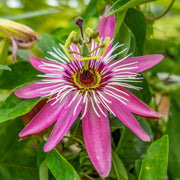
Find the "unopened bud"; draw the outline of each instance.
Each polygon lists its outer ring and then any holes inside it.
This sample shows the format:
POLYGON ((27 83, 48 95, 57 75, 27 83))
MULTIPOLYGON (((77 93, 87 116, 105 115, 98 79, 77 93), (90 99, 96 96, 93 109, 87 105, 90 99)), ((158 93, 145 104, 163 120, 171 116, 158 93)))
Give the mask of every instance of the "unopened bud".
POLYGON ((34 44, 34 41, 40 39, 41 37, 40 35, 35 32, 35 31, 28 27, 24 25, 10 20, 4 19, 0 19, 0 37, 3 38, 7 38, 11 40, 14 39, 18 47, 23 49, 27 49, 31 48, 34 44))

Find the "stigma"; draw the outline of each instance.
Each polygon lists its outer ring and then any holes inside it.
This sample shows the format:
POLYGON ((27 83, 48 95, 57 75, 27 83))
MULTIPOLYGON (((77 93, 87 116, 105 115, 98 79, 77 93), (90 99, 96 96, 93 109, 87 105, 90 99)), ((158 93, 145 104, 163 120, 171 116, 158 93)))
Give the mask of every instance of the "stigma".
POLYGON ((96 60, 105 55, 107 48, 110 42, 110 37, 105 37, 103 42, 101 42, 101 40, 99 36, 99 32, 98 31, 94 31, 90 28, 89 27, 85 29, 86 34, 83 33, 83 28, 82 23, 83 25, 83 20, 82 18, 78 18, 76 19, 76 23, 79 27, 81 32, 81 38, 75 37, 77 36, 77 32, 73 31, 71 32, 66 40, 65 44, 63 47, 63 49, 68 58, 72 61, 83 61, 84 63, 84 68, 85 72, 89 70, 88 61, 92 60, 96 60), (78 51, 78 52, 69 50, 72 43, 77 47, 78 51), (91 44, 93 43, 97 43, 98 45, 93 49, 91 48, 91 44), (75 59, 75 56, 72 54, 77 54, 79 57, 75 59), (95 54, 97 55, 94 55, 94 52, 99 52, 95 54))

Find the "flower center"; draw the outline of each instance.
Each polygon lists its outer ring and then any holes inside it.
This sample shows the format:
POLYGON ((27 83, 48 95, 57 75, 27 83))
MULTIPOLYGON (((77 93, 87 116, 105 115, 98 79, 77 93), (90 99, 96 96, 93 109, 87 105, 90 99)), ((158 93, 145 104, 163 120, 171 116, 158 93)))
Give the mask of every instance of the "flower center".
POLYGON ((101 79, 101 77, 99 73, 94 71, 94 70, 91 69, 87 70, 81 69, 83 70, 81 70, 74 74, 73 79, 75 84, 80 88, 87 89, 91 88, 95 88, 99 86, 101 79))

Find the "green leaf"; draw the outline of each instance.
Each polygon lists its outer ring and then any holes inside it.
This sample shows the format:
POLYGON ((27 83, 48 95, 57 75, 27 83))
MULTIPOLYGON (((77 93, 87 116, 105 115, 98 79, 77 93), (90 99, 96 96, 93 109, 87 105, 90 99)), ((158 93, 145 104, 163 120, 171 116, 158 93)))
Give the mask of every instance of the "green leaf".
POLYGON ((50 51, 54 51, 53 48, 53 47, 58 48, 60 48, 59 44, 59 40, 55 37, 51 35, 47 34, 41 34, 42 38, 39 40, 38 40, 36 44, 39 49, 45 58, 45 56, 52 58, 47 52, 50 51))
POLYGON ((13 94, 15 93, 13 91, 3 103, 0 107, 0 123, 1 123, 10 119, 15 118, 24 114, 28 113, 41 99, 42 98, 27 99, 23 99, 19 98, 13 94))
POLYGON ((160 139, 152 143, 147 152, 142 162, 142 164, 140 174, 138 179, 141 180, 164 180, 166 177, 167 168, 168 160, 169 141, 167 134, 160 139))
POLYGON ((116 49, 113 53, 114 54, 115 54, 122 51, 123 52, 115 58, 118 59, 120 59, 125 57, 127 55, 130 48, 131 42, 131 33, 129 29, 126 25, 127 24, 123 23, 120 28, 113 42, 114 46, 117 43, 121 44, 125 44, 124 45, 116 49), (128 50, 123 51, 125 49, 125 48, 128 48, 126 49, 128 50))
POLYGON ((6 60, 7 58, 9 47, 9 43, 10 43, 8 39, 4 39, 0 41, 0 64, 5 65, 6 60))
POLYGON ((30 82, 41 79, 42 78, 37 77, 38 74, 42 74, 42 73, 38 71, 28 62, 21 62, 11 65, 10 67, 12 71, 11 72, 7 71, 4 71, 1 77, 0 84, 0 88, 3 89, 9 89, 9 90, 13 89, 18 86, 24 83, 30 82))
POLYGON ((116 25, 114 33, 114 37, 116 37, 117 33, 118 33, 121 26, 123 22, 126 15, 127 10, 126 12, 126 10, 123 11, 116 14, 116 25))
POLYGON ((143 55, 143 51, 144 43, 146 35, 146 21, 143 13, 135 9, 132 8, 128 10, 126 16, 125 20, 126 24, 131 30, 135 37, 137 49, 137 54, 138 56, 143 55))
POLYGON ((116 117, 112 115, 109 116, 110 127, 111 131, 113 131, 119 128, 123 128, 125 125, 116 117))
POLYGON ((40 166, 43 162, 44 162, 46 158, 46 154, 43 149, 43 147, 45 143, 44 141, 42 142, 41 142, 38 148, 37 155, 37 164, 39 168, 40 166))
POLYGON ((112 173, 116 176, 113 178, 116 178, 118 180, 128 180, 128 176, 125 168, 121 160, 118 156, 115 151, 112 151, 112 168, 110 173, 110 177, 112 173))
POLYGON ((56 179, 57 180, 80 180, 80 178, 74 169, 69 163, 69 162, 64 159, 56 150, 53 150, 47 153, 46 161, 48 166, 48 167, 53 175, 56 179))
POLYGON ((18 180, 22 179, 27 180, 38 180, 38 169, 36 163, 36 155, 33 146, 31 145, 35 143, 35 142, 32 138, 28 138, 28 139, 22 141, 18 141, 18 136, 19 132, 23 129, 24 126, 22 122, 22 118, 17 118, 17 119, 0 124, 0 144, 1 148, 0 155, 0 179, 3 180, 18 180))
POLYGON ((169 157, 168 170, 169 176, 172 178, 170 179, 175 179, 180 178, 180 170, 179 172, 180 166, 180 155, 179 151, 180 147, 180 140, 179 142, 180 136, 180 101, 178 97, 180 97, 180 89, 177 89, 174 93, 173 91, 173 95, 170 101, 170 105, 169 116, 167 124, 166 134, 167 133, 169 137, 169 157))
POLYGON ((2 17, 4 18, 13 20, 24 19, 35 17, 45 15, 58 13, 60 12, 56 9, 51 8, 43 10, 31 11, 32 12, 27 12, 23 14, 22 13, 18 15, 8 16, 2 17))
MULTIPOLYGON (((130 130, 126 127, 124 127, 123 132, 121 136, 120 140, 116 149, 116 152, 119 156, 128 170, 134 167, 135 160, 140 159, 142 159, 143 155, 145 155, 146 152, 150 144, 150 142, 145 142, 140 139, 130 130)), ((136 118, 140 121, 139 122, 143 128, 149 135, 152 139, 152 132, 150 127, 145 118, 139 117, 136 118)))
POLYGON ((153 0, 119 0, 115 2, 111 7, 106 14, 106 18, 107 17, 118 12, 126 10, 135 6, 139 6, 138 5, 152 1, 153 0))
POLYGON ((149 104, 151 100, 151 93, 149 87, 149 85, 147 81, 143 75, 142 76, 142 73, 140 77, 144 78, 140 80, 143 82, 138 82, 128 83, 130 84, 137 87, 142 87, 142 89, 138 90, 128 88, 130 89, 128 89, 129 91, 140 99, 147 104, 149 104))
POLYGON ((49 179, 48 174, 48 168, 46 162, 47 161, 43 161, 40 166, 39 169, 39 174, 40 180, 48 180, 49 179))
POLYGON ((11 68, 6 65, 0 65, 0 69, 2 70, 6 70, 11 71, 11 68))
POLYGON ((7 66, 6 67, 6 62, 8 54, 9 46, 9 40, 7 39, 2 39, 4 40, 0 40, 0 77, 3 72, 3 70, 10 70, 8 71, 12 70, 7 66))

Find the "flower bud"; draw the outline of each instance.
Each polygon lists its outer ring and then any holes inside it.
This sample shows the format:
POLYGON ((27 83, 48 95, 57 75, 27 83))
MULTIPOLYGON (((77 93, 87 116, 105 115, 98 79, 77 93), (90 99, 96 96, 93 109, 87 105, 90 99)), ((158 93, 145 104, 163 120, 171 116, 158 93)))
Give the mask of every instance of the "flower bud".
MULTIPOLYGON (((8 39, 4 39, 0 41, 0 65, 5 65, 6 64, 6 60, 8 55, 9 41, 8 39)), ((3 71, 4 70, 0 69, 0 77, 1 75, 3 71)))
POLYGON ((34 41, 40 39, 41 37, 40 35, 35 32, 35 31, 28 27, 24 25, 10 20, 4 19, 0 19, 0 37, 3 38, 7 38, 11 40, 12 42, 12 38, 14 39, 18 47, 23 49, 27 49, 31 48, 34 44, 34 41))

